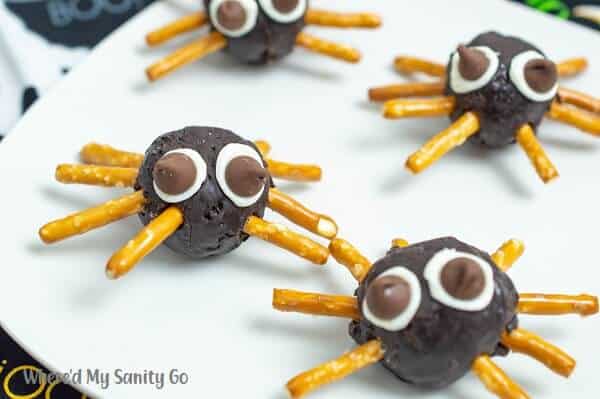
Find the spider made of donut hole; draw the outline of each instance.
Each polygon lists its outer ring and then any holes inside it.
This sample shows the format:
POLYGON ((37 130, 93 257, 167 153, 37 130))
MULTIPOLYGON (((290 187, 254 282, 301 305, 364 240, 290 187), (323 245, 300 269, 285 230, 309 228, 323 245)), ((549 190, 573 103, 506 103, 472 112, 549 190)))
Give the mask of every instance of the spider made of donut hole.
POLYGON ((213 52, 224 50, 242 63, 260 65, 276 61, 288 55, 297 45, 311 51, 352 63, 360 62, 361 53, 350 47, 321 39, 303 32, 306 25, 314 25, 341 28, 378 28, 381 24, 381 20, 377 15, 369 13, 339 13, 309 8, 309 0, 204 0, 205 11, 199 12, 186 16, 150 33, 146 37, 146 41, 149 46, 157 46, 183 33, 198 29, 206 25, 210 26, 210 33, 182 47, 146 69, 146 75, 150 81, 155 81, 187 64, 200 59, 213 52))
POLYGON ((450 127, 433 137, 422 147, 408 158, 406 166, 413 173, 421 172, 447 153, 467 140, 491 148, 503 147, 516 141, 522 147, 542 180, 546 183, 558 177, 557 170, 544 151, 536 136, 537 129, 544 116, 571 125, 595 136, 600 136, 600 100, 587 95, 558 85, 558 78, 578 74, 588 66, 584 58, 571 59, 555 65, 541 50, 517 37, 505 36, 495 32, 487 32, 478 36, 466 45, 460 45, 451 56, 447 67, 423 59, 401 56, 394 62, 399 71, 406 74, 421 72, 439 79, 431 82, 414 82, 373 88, 369 90, 369 98, 373 101, 385 101, 383 113, 386 118, 428 117, 448 115, 453 122, 450 127))
POLYGON ((523 399, 529 396, 490 359, 494 356, 505 356, 511 351, 524 353, 536 359, 558 374, 568 377, 575 367, 575 362, 570 356, 538 336, 519 327, 518 314, 554 315, 569 314, 591 315, 598 313, 598 298, 590 295, 569 295, 519 294, 506 272, 525 250, 519 240, 508 240, 492 255, 451 237, 445 237, 410 245, 405 240, 395 239, 387 255, 373 264, 348 242, 339 238, 332 240, 330 246, 331 256, 349 269, 359 284, 354 296, 330 295, 275 289, 273 296, 273 307, 281 311, 350 318, 349 334, 360 346, 338 358, 296 376, 285 385, 291 397, 297 399, 324 385, 341 379, 371 364, 380 363, 404 383, 427 389, 440 389, 454 383, 470 371, 474 372, 491 392, 503 399, 523 399))
POLYGON ((188 127, 159 136, 147 150, 145 155, 117 150, 111 147, 92 143, 85 146, 81 152, 82 165, 65 164, 57 166, 56 179, 61 182, 114 187, 133 187, 134 192, 98 206, 49 223, 40 229, 39 234, 44 243, 53 243, 103 226, 137 213, 145 227, 109 260, 106 267, 107 277, 115 279, 128 273, 138 262, 162 243, 176 252, 196 259, 225 254, 235 249, 251 236, 260 238, 317 264, 325 264, 329 255, 328 248, 279 224, 267 222, 262 218, 267 207, 307 230, 330 240, 337 235, 337 225, 330 217, 311 211, 289 196, 275 188, 272 181, 273 177, 297 181, 318 181, 321 177, 321 170, 318 166, 286 163, 268 158, 270 147, 265 141, 250 142, 228 130, 212 127, 188 127))

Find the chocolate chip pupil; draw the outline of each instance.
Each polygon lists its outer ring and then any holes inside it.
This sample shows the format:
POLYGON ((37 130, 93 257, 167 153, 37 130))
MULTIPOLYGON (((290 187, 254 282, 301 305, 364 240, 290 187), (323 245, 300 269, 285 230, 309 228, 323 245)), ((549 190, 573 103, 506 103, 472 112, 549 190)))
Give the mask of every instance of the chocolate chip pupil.
POLYGON ((239 29, 244 26, 247 18, 247 14, 245 9, 239 1, 233 0, 228 0, 221 4, 218 9, 217 14, 218 21, 220 25, 229 30, 235 30, 239 29))
POLYGON ((558 76, 556 65, 553 62, 546 59, 535 59, 527 62, 525 66, 524 74, 527 82, 532 89, 537 92, 542 93, 546 92, 552 88, 557 82, 558 76))
POLYGON ((410 302, 411 292, 410 286, 403 278, 396 276, 383 276, 373 281, 367 289, 366 298, 369 310, 377 317, 386 320, 392 319, 402 314, 408 306, 410 302))
POLYGON ((479 296, 484 291, 486 280, 482 269, 476 261, 468 258, 457 258, 447 263, 444 267, 441 274, 441 284, 448 294, 455 298, 462 300, 470 300, 479 296))
POLYGON ((275 9, 280 12, 286 14, 291 12, 295 10, 299 3, 299 0, 272 0, 272 3, 275 9))
POLYGON ((259 193, 264 186, 267 175, 267 170, 253 158, 248 156, 238 156, 230 161, 226 168, 225 175, 226 182, 231 190, 236 194, 243 197, 250 197, 259 193))
POLYGON ((460 58, 458 67, 461 76, 467 80, 473 81, 478 79, 485 74, 490 64, 490 62, 486 55, 481 51, 476 49, 468 48, 462 45, 458 47, 458 51, 460 58))
POLYGON ((154 181, 160 190, 167 194, 174 195, 180 194, 192 187, 196 179, 197 173, 196 166, 190 157, 181 153, 172 153, 164 156, 154 165, 153 174, 154 181))

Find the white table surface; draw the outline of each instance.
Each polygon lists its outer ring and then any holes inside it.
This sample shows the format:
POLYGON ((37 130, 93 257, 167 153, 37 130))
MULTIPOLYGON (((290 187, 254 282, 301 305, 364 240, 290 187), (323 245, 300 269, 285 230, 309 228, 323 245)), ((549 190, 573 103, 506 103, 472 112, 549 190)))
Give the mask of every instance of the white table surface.
MULTIPOLYGON (((541 140, 562 175, 557 182, 544 187, 518 146, 492 152, 466 147, 454 152, 420 176, 411 176, 403 168, 404 159, 433 134, 448 124, 447 120, 386 121, 365 99, 367 87, 402 80, 390 66, 396 54, 418 55, 443 62, 456 45, 489 28, 520 35, 542 47, 554 60, 585 54, 592 63, 589 72, 568 82, 568 86, 600 95, 600 35, 504 1, 426 0, 417 2, 348 0, 343 3, 324 0, 313 3, 343 10, 372 10, 385 16, 385 27, 378 31, 341 31, 310 27, 308 31, 360 47, 366 56, 360 65, 348 65, 299 50, 279 64, 264 68, 243 67, 224 55, 214 55, 150 86, 145 82, 143 68, 175 47, 171 44, 152 50, 144 49, 143 36, 148 31, 193 9, 162 2, 149 8, 98 46, 91 56, 30 110, 0 148, 2 269, 0 292, 0 322, 15 338, 46 364, 59 370, 96 368, 113 373, 114 369, 167 371, 176 368, 190 374, 190 383, 157 389, 153 386, 111 385, 106 390, 89 383, 83 389, 99 398, 210 397, 284 398, 282 386, 289 378, 352 347, 346 321, 275 312, 271 308, 271 291, 276 287, 351 295, 356 285, 347 271, 333 262, 320 269, 255 239, 229 255, 203 262, 190 261, 161 248, 147 258, 134 272, 117 282, 106 280, 103 267, 110 255, 140 229, 135 217, 51 247, 42 246, 36 231, 45 222, 120 195, 120 190, 60 185, 52 180, 55 164, 75 161, 78 148, 91 140, 141 152, 158 134, 192 124, 223 126, 249 138, 269 139, 278 158, 298 162, 318 162, 324 168, 324 180, 315 186, 280 185, 311 206, 336 217, 343 236, 351 241, 373 260, 384 253, 392 237, 401 236, 415 242, 450 234, 490 252, 509 236, 524 239, 529 250, 510 273, 521 292, 600 293, 598 254, 600 142, 571 128, 547 121, 541 128, 541 140)), ((542 335, 578 358, 578 367, 570 380, 564 380, 531 359, 516 354, 496 361, 536 398, 599 397, 598 368, 600 317, 522 317, 520 325, 542 335)), ((424 392, 407 387, 377 365, 318 392, 312 398, 491 398, 476 378, 469 376, 444 391, 424 392)))

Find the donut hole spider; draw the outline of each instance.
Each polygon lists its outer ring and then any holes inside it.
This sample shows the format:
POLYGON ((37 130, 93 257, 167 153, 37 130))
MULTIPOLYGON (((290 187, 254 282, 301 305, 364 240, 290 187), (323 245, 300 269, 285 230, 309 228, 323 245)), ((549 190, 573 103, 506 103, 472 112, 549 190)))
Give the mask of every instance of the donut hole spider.
POLYGON ((337 226, 331 218, 310 210, 275 187, 272 178, 309 182, 321 180, 321 169, 315 165, 285 163, 269 158, 270 146, 265 141, 251 142, 225 129, 210 127, 189 127, 165 134, 155 140, 144 155, 117 150, 106 145, 88 144, 81 150, 82 165, 62 164, 56 168, 56 180, 68 184, 83 184, 110 187, 133 187, 134 192, 97 206, 49 223, 39 230, 40 239, 49 244, 96 229, 137 213, 145 227, 109 260, 106 267, 107 276, 112 279, 123 276, 158 246, 163 243, 174 251, 196 259, 225 254, 237 248, 252 235, 320 265, 326 262, 330 252, 326 247, 279 224, 271 223, 262 218, 267 207, 314 234, 330 239, 337 235, 337 226))
POLYGON ((567 314, 591 315, 598 312, 598 298, 590 295, 549 295, 533 293, 518 293, 506 272, 524 251, 523 244, 517 240, 508 240, 492 256, 451 236, 410 245, 405 240, 397 239, 386 256, 373 264, 348 242, 339 238, 331 241, 330 252, 337 261, 347 267, 359 284, 354 296, 330 295, 275 289, 272 304, 276 310, 346 318, 350 319, 349 334, 360 346, 337 359, 300 374, 288 382, 287 389, 293 399, 297 399, 322 386, 343 378, 371 364, 380 363, 403 382, 423 388, 443 388, 453 383, 470 371, 474 372, 491 392, 504 399, 523 399, 529 396, 490 359, 494 356, 506 356, 511 350, 533 357, 558 374, 568 378, 575 366, 575 361, 563 351, 534 334, 519 327, 518 314, 552 315, 567 314))
POLYGON ((487 32, 478 36, 467 45, 460 45, 451 56, 447 67, 424 59, 401 56, 395 60, 396 69, 405 74, 420 72, 438 79, 431 82, 410 83, 371 88, 368 97, 373 101, 386 101, 383 108, 384 116, 391 119, 417 117, 449 116, 453 123, 449 127, 432 138, 422 147, 408 158, 405 165, 412 173, 420 173, 450 151, 468 141, 488 147, 495 148, 518 142, 530 160, 540 178, 546 183, 558 177, 558 171, 550 160, 536 137, 537 128, 545 116, 560 122, 571 125, 595 136, 600 136, 600 100, 583 93, 558 86, 558 78, 575 75, 587 68, 587 61, 582 58, 572 59, 556 64, 550 60, 536 47, 516 37, 504 36, 494 32, 487 32))
POLYGON ((146 41, 149 46, 157 46, 183 33, 195 30, 208 25, 211 33, 182 47, 158 62, 147 68, 146 73, 149 81, 155 81, 187 64, 200 59, 211 53, 223 50, 230 54, 242 63, 262 65, 285 57, 298 46, 314 52, 352 63, 360 62, 361 53, 353 48, 328 41, 303 32, 306 25, 312 25, 341 28, 378 28, 381 24, 381 20, 377 15, 369 13, 340 13, 309 8, 309 0, 204 0, 205 11, 198 12, 184 17, 146 35, 146 41))

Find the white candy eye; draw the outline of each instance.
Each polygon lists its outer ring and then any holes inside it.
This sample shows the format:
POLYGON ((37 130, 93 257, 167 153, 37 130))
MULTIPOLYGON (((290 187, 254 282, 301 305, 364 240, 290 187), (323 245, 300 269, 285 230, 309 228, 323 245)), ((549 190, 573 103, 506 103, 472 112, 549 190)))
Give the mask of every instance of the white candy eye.
POLYGON ((487 307, 493 298, 494 290, 493 269, 485 260, 471 254, 457 251, 453 249, 443 249, 434 255, 427 264, 424 271, 424 276, 428 283, 431 295, 436 300, 447 306, 464 311, 479 311, 487 307))
POLYGON ((247 207, 255 204, 262 195, 268 180, 268 172, 263 165, 262 157, 250 146, 236 143, 231 143, 222 148, 218 156, 216 164, 216 175, 219 185, 226 196, 235 204, 239 207, 247 207))
POLYGON ((404 329, 413 319, 421 303, 421 289, 419 281, 412 271, 404 267, 398 266, 386 271, 370 282, 366 290, 362 306, 362 311, 367 320, 379 327, 391 331, 398 331, 404 329))
POLYGON ((210 4, 210 18, 212 23, 217 30, 223 34, 230 37, 240 37, 248 33, 256 26, 258 15, 258 6, 255 0, 213 0, 210 4))
POLYGON ((519 54, 514 57, 511 62, 509 74, 511 80, 520 93, 532 101, 541 102, 549 101, 555 97, 558 89, 558 77, 556 65, 541 54, 535 51, 530 50, 519 54))
POLYGON ((168 203, 177 203, 182 202, 190 198, 199 190, 206 179, 207 173, 207 167, 205 162, 199 153, 191 149, 177 149, 167 153, 160 159, 156 163, 153 169, 153 183, 156 194, 164 201, 168 203))
POLYGON ((284 23, 291 23, 303 17, 307 8, 307 0, 259 0, 261 6, 265 13, 272 19, 277 22, 284 23))
POLYGON ((499 61, 497 53, 489 47, 480 46, 472 47, 459 46, 458 50, 451 56, 450 71, 450 87, 455 93, 462 94, 471 92, 479 89, 488 84, 497 72, 499 65, 499 61))

